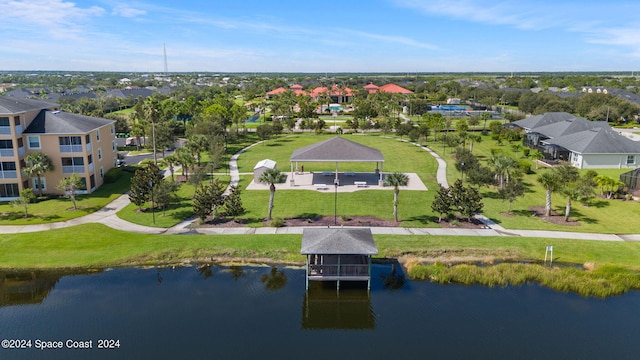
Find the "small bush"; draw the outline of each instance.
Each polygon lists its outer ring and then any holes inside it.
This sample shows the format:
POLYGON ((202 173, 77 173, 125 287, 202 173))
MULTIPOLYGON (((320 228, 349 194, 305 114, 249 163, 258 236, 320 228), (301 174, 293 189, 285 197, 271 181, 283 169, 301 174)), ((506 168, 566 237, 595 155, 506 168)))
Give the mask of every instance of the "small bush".
POLYGON ((344 220, 345 222, 350 220, 350 217, 346 215, 342 215, 340 216, 343 222, 344 220))
POLYGON ((530 174, 532 173, 532 164, 529 160, 525 159, 519 159, 518 162, 518 167, 523 173, 530 174))
POLYGON ((112 183, 116 182, 118 178, 122 175, 122 168, 119 168, 115 167, 113 168, 112 168, 104 174, 104 182, 107 183, 112 183))
POLYGON ((525 157, 529 157, 531 149, 527 147, 524 147, 523 150, 523 156, 525 157))
POLYGON ((272 228, 273 227, 279 228, 284 226, 284 220, 280 218, 275 218, 273 219, 272 219, 270 224, 272 228))

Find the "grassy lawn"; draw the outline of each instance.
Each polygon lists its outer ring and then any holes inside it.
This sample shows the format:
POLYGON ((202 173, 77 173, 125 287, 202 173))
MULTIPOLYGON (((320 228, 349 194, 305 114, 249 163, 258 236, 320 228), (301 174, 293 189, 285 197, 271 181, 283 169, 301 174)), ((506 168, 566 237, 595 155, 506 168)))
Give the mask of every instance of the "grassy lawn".
MULTIPOLYGON (((90 267, 94 268, 116 266, 173 264, 188 261, 208 261, 212 257, 234 258, 238 260, 266 259, 270 261, 303 264, 304 258, 299 254, 301 235, 151 235, 127 233, 112 229, 100 224, 87 224, 74 227, 48 231, 45 238, 39 233, 7 234, 0 239, 0 263, 3 269, 64 268, 90 267)), ((380 258, 395 257, 402 254, 421 255, 448 250, 472 251, 499 254, 507 252, 520 259, 533 260, 542 260, 548 240, 542 239, 504 237, 410 236, 375 236, 380 258)), ((639 270, 640 243, 624 242, 583 241, 554 239, 555 261, 581 264, 592 262, 598 265, 614 265, 639 270)))
MULTIPOLYGON (((195 186, 188 183, 183 183, 177 193, 179 199, 178 203, 174 204, 167 208, 164 212, 160 209, 156 209, 155 214, 151 212, 151 204, 147 203, 143 208, 143 211, 139 211, 137 206, 133 204, 129 204, 123 209, 117 213, 118 217, 129 222, 141 225, 154 227, 167 228, 171 227, 177 224, 193 215, 193 209, 192 200, 195 190, 195 186), (152 222, 155 215, 155 224, 152 222)), ((226 187, 229 182, 229 176, 215 176, 226 187)))
MULTIPOLYGON (((640 233, 640 222, 629 220, 640 218, 640 204, 633 201, 609 200, 601 198, 594 199, 588 207, 577 202, 573 203, 570 219, 580 223, 576 226, 551 224, 531 215, 530 206, 545 206, 545 189, 535 180, 542 173, 550 170, 543 166, 536 170, 534 164, 532 168, 533 174, 524 175, 523 182, 526 188, 525 196, 516 200, 512 205, 512 216, 505 215, 508 204, 499 199, 495 188, 481 187, 481 192, 484 198, 484 214, 502 226, 508 229, 530 229, 605 233, 640 233)), ((451 153, 452 149, 447 147, 444 156, 442 144, 430 142, 424 143, 442 156, 447 162, 447 176, 450 183, 461 177, 460 172, 455 169, 451 153)), ((487 160, 491 155, 490 148, 501 148, 510 153, 509 144, 499 145, 488 137, 483 137, 483 141, 474 145, 474 154, 478 155, 481 160, 487 160)), ((557 193, 552 195, 552 208, 560 214, 564 214, 566 199, 557 193)), ((597 173, 617 178, 622 173, 629 171, 629 169, 596 169, 597 173)), ((523 156, 521 151, 518 156, 523 156)))
MULTIPOLYGON (((437 166, 435 159, 426 152, 412 145, 379 136, 346 135, 345 138, 381 150, 385 158, 384 171, 416 172, 429 189, 434 189, 437 183, 435 177, 437 166)), ((282 218, 303 217, 311 217, 315 215, 333 215, 334 205, 334 192, 320 192, 312 190, 280 190, 276 192, 273 216, 282 218)), ((289 158, 294 150, 330 138, 326 136, 312 134, 304 135, 297 134, 269 141, 252 147, 240 156, 238 162, 240 172, 251 172, 257 162, 266 158, 274 159, 282 171, 289 171, 289 158)), ((351 193, 339 193, 338 198, 338 215, 351 216, 372 216, 392 220, 393 191, 361 190, 351 193)), ((402 226, 417 227, 426 227, 437 226, 432 222, 435 217, 430 208, 434 191, 400 191, 400 200, 399 211, 402 226)), ((242 194, 242 200, 247 212, 243 217, 253 226, 261 226, 261 219, 266 218, 269 191, 245 190, 242 194)), ((341 170, 374 172, 376 164, 368 163, 339 164, 341 170)), ((305 171, 319 171, 335 169, 335 163, 305 163, 305 171)), ((252 176, 242 176, 239 188, 245 189, 252 179, 252 176)))
POLYGON ((71 201, 63 197, 43 201, 28 205, 29 218, 24 218, 23 207, 16 207, 7 202, 0 203, 0 225, 23 225, 47 223, 63 221, 83 216, 96 211, 100 209, 121 195, 129 190, 130 180, 132 173, 122 171, 122 175, 115 183, 105 184, 96 191, 89 195, 81 195, 77 197, 77 202, 78 210, 74 210, 71 201))

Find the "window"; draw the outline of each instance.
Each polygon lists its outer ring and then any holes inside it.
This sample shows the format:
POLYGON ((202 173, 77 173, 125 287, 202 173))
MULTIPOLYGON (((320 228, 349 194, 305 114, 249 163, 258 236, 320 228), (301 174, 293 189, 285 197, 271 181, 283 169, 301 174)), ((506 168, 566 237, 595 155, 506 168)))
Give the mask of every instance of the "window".
POLYGON ((88 144, 92 143, 91 142, 91 137, 88 133, 85 137, 85 142, 88 144))
POLYGON ((629 165, 634 165, 635 163, 635 155, 628 155, 626 160, 626 164, 629 165))
POLYGON ((114 139, 112 142, 112 151, 114 151, 115 153, 116 149, 116 143, 114 139))
POLYGON ((8 127, 10 126, 10 122, 8 117, 0 117, 0 127, 8 127))
POLYGON ((17 144, 19 148, 20 148, 24 146, 23 141, 23 139, 22 138, 18 138, 17 140, 17 144))
POLYGON ((99 171, 101 179, 102 178, 104 178, 104 172, 102 167, 100 167, 99 171))
POLYGON ((16 126, 20 126, 20 117, 18 116, 14 116, 14 125, 16 126))
POLYGON ((13 149, 13 147, 12 140, 0 140, 0 149, 13 149))
POLYGON ((88 156, 88 164, 92 164, 93 163, 92 159, 92 155, 90 153, 88 156))
POLYGON ((19 197, 19 187, 17 183, 13 184, 0 184, 0 197, 19 197))
POLYGON ((96 130, 96 138, 99 143, 100 139, 100 130, 98 130, 100 129, 96 130))
POLYGON ((38 178, 32 178, 33 188, 35 190, 39 190, 46 191, 46 179, 43 177, 40 178, 40 183, 38 183, 38 178))
POLYGON ((59 138, 60 152, 83 152, 82 141, 82 136, 61 136, 59 138))
POLYGON ((27 138, 28 144, 28 148, 31 149, 40 149, 40 140, 39 136, 28 136, 27 138))
POLYGON ((115 125, 111 125, 110 130, 111 134, 114 134, 115 131, 114 126, 115 125))
POLYGON ((0 179, 17 179, 18 176, 16 164, 15 162, 0 162, 0 179))
POLYGON ((79 173, 85 173, 84 161, 83 157, 64 157, 61 159, 62 163, 62 169, 64 174, 79 173))
POLYGON ((102 152, 100 147, 98 150, 98 159, 101 160, 102 160, 102 152))

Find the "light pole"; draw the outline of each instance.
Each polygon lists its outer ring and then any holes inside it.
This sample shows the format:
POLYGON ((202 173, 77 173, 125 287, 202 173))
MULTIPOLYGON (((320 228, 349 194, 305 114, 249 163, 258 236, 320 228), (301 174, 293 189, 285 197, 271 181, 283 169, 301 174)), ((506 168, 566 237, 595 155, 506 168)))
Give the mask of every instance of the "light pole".
POLYGON ((155 207, 153 190, 154 188, 154 182, 152 181, 149 182, 150 186, 151 195, 152 209, 152 219, 154 226, 155 224, 155 207))
POLYGON ((334 192, 334 225, 337 225, 337 191, 339 184, 339 180, 337 179, 335 179, 334 183, 334 187, 335 191, 334 192))

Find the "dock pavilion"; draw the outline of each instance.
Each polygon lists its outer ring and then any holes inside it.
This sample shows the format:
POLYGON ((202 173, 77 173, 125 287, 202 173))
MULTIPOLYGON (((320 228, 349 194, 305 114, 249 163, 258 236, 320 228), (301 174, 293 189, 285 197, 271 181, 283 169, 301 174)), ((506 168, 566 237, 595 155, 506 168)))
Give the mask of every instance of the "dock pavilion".
POLYGON ((335 281, 339 290, 341 281, 362 281, 367 282, 367 288, 370 289, 371 269, 371 256, 378 253, 370 228, 304 228, 301 247, 301 254, 306 255, 306 288, 309 289, 309 281, 335 281))
POLYGON ((294 165, 297 172, 299 162, 335 162, 334 184, 339 185, 339 173, 338 164, 348 162, 376 162, 376 167, 375 171, 379 176, 378 183, 381 187, 383 181, 382 166, 384 162, 384 158, 382 154, 379 150, 348 140, 342 137, 337 136, 330 139, 323 141, 295 150, 290 158, 292 179, 290 184, 295 186, 294 165))

